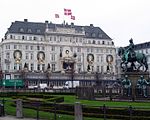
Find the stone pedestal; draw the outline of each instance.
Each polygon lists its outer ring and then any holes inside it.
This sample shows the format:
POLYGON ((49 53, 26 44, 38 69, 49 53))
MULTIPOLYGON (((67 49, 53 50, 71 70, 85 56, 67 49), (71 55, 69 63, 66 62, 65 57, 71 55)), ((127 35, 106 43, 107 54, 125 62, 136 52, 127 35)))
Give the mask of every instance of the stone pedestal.
POLYGON ((21 99, 17 99, 16 104, 16 117, 19 118, 23 118, 22 103, 22 100, 21 99))
POLYGON ((140 78, 141 75, 145 77, 143 78, 147 80, 148 78, 149 80, 149 73, 148 72, 144 72, 140 71, 141 72, 134 71, 132 72, 125 72, 121 74, 121 78, 124 78, 125 75, 128 75, 128 79, 132 80, 131 81, 132 86, 131 89, 132 93, 131 91, 132 95, 132 100, 134 101, 136 97, 136 88, 137 82, 140 78))
POLYGON ((75 120, 83 120, 82 109, 82 107, 80 103, 78 102, 76 102, 75 105, 74 109, 75 113, 74 112, 75 116, 75 120))

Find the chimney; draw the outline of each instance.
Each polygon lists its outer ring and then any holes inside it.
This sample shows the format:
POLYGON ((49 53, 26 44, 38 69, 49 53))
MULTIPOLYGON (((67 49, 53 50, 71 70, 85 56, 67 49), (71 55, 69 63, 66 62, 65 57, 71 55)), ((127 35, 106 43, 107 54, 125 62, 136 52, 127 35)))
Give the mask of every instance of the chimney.
POLYGON ((74 23, 71 23, 71 27, 74 27, 74 23))
POLYGON ((47 19, 45 22, 46 23, 48 23, 47 19))
POLYGON ((93 27, 93 24, 90 24, 90 27, 93 27))
POLYGON ((24 19, 24 22, 28 22, 28 19, 24 19))

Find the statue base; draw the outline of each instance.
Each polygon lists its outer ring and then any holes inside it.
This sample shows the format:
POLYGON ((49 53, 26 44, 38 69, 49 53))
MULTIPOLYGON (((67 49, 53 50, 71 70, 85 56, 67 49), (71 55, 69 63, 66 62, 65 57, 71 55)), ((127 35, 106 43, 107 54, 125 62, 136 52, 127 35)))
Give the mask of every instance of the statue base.
POLYGON ((124 72, 121 74, 121 78, 124 78, 125 75, 128 75, 128 77, 131 81, 132 85, 136 85, 138 78, 139 80, 141 75, 145 77, 143 78, 147 80, 149 79, 149 73, 147 72, 143 72, 139 71, 141 72, 134 71, 132 72, 124 72))
POLYGON ((137 94, 137 89, 136 84, 137 86, 137 81, 139 80, 141 76, 144 76, 144 79, 148 80, 149 78, 149 73, 148 72, 144 72, 140 71, 141 72, 133 71, 131 72, 124 72, 121 74, 121 78, 124 78, 126 74, 127 76, 128 74, 128 79, 132 80, 131 81, 132 86, 131 91, 131 95, 133 102, 136 98, 137 94))

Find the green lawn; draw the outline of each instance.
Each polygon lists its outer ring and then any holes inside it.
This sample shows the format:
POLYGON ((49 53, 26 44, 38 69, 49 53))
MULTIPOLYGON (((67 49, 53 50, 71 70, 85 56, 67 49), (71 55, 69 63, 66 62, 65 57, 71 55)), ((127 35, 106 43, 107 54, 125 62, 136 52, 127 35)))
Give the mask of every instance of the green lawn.
MULTIPOLYGON (((5 100, 10 100, 6 102, 5 103, 5 111, 7 115, 11 115, 15 116, 16 114, 16 108, 12 106, 11 105, 11 100, 13 99, 9 98, 5 98, 5 100)), ((24 108, 23 111, 23 116, 29 118, 36 118, 37 112, 36 110, 24 108)), ((40 119, 49 120, 54 120, 54 113, 52 113, 40 111, 39 113, 40 119)), ((56 114, 57 118, 57 120, 74 120, 74 116, 70 115, 56 114)), ((84 120, 102 120, 104 119, 96 118, 90 118, 84 117, 84 120)))
MULTIPOLYGON (((76 102, 80 102, 82 104, 89 106, 96 106, 94 107, 98 106, 99 107, 104 105, 105 104, 106 106, 115 107, 129 107, 131 105, 136 108, 147 109, 149 110, 150 108, 150 102, 120 102, 102 101, 86 100, 82 100, 76 99, 76 97, 75 96, 67 95, 61 95, 59 96, 64 96, 64 102, 60 104, 66 103, 64 104, 74 104, 76 102)), ((7 101, 5 104, 5 108, 6 114, 13 115, 15 115, 16 109, 15 107, 11 106, 11 101, 7 101)), ((23 110, 23 115, 26 117, 36 118, 36 112, 38 111, 34 110, 25 108, 23 110)), ((54 113, 44 112, 40 111, 39 115, 40 117, 41 118, 47 120, 54 120, 54 113)), ((57 120, 73 120, 74 118, 74 116, 68 115, 57 114, 57 120)), ((84 116, 84 120, 102 120, 99 118, 85 118, 84 116)), ((5 100, 11 100, 11 98, 5 98, 5 100)))
POLYGON ((129 107, 130 105, 137 108, 141 108, 150 109, 150 102, 118 102, 114 101, 116 102, 112 101, 101 101, 87 100, 80 100, 75 98, 77 97, 73 96, 69 96, 65 95, 65 97, 64 95, 65 99, 64 103, 70 104, 74 104, 76 102, 80 102, 82 104, 90 106, 103 106, 105 103, 106 106, 115 107, 129 107))

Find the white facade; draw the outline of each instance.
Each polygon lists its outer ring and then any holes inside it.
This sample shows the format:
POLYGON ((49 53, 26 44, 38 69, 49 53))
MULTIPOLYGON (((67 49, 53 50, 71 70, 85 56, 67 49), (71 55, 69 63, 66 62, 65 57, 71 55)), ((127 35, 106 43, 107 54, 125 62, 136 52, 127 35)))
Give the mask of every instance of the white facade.
MULTIPOLYGON (((19 32, 13 31, 13 27, 14 23, 11 25, 9 29, 1 43, 1 67, 4 73, 10 73, 12 80, 19 76, 13 72, 21 71, 24 68, 25 62, 28 67, 28 70, 34 72, 40 71, 43 72, 47 70, 48 64, 50 64, 50 68, 52 72, 63 72, 64 70, 63 66, 63 62, 67 60, 73 60, 75 72, 79 73, 82 72, 94 72, 105 73, 107 72, 116 73, 115 67, 116 65, 115 61, 116 56, 115 47, 111 39, 105 39, 101 36, 97 37, 94 37, 94 32, 92 38, 88 37, 87 38, 88 34, 83 26, 80 31, 77 31, 75 27, 66 27, 67 25, 63 27, 55 25, 55 29, 51 29, 48 25, 52 23, 41 23, 46 25, 44 32, 45 34, 41 33, 41 28, 37 29, 37 34, 32 33, 33 30, 31 25, 28 29, 25 29, 20 25, 17 29, 19 28, 19 32), (92 63, 87 60, 87 56, 90 54, 94 56, 92 63), (111 61, 106 60, 108 55, 113 57, 111 61), (89 63, 90 65, 90 71, 87 70, 89 63), (41 53, 42 61, 40 61, 40 53, 41 53), (69 53, 65 53, 68 49, 69 53), (78 56, 74 57, 74 55, 75 54, 78 56), (17 60, 17 56, 20 58, 17 60), (109 69, 107 68, 109 64, 109 69)), ((28 21, 23 21, 24 25, 28 24, 28 21)), ((88 26, 91 27, 95 26, 88 26)))

